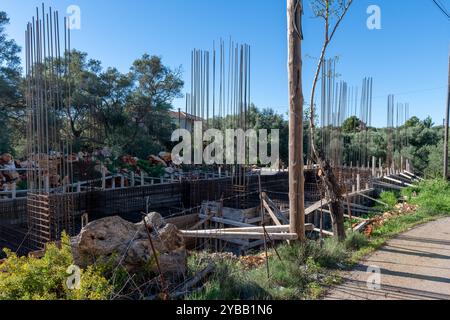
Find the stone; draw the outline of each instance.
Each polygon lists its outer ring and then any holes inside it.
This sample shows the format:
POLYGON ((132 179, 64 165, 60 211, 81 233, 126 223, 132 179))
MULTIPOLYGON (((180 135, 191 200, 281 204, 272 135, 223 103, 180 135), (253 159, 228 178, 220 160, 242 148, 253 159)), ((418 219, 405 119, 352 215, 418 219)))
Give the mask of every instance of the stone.
MULTIPOLYGON (((81 267, 85 267, 98 261, 110 262, 111 258, 114 265, 121 265, 130 272, 138 272, 144 268, 158 275, 158 270, 145 226, 143 222, 134 224, 117 216, 113 216, 94 221, 86 225, 76 237, 72 238, 72 250, 75 264, 81 267)), ((163 273, 178 276, 184 275, 186 268, 186 251, 184 241, 175 225, 166 223, 159 213, 153 212, 145 217, 158 259, 163 273)))
POLYGON ((150 226, 153 228, 157 228, 157 229, 161 228, 165 225, 165 221, 164 220, 160 214, 156 212, 150 212, 145 218, 145 220, 148 226, 150 226))

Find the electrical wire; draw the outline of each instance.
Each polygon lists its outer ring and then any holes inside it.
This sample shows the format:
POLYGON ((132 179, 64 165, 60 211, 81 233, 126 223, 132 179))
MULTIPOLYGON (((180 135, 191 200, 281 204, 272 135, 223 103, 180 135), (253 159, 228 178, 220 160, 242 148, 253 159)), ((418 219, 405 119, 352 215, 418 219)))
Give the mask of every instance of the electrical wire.
POLYGON ((439 8, 446 17, 450 20, 450 13, 449 13, 441 2, 437 0, 432 0, 435 5, 439 8))

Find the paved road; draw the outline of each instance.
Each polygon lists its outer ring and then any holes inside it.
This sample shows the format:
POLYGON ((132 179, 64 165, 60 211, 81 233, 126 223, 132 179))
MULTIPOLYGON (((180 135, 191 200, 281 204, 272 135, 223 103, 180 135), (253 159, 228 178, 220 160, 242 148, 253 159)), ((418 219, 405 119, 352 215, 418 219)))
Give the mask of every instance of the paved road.
POLYGON ((353 270, 343 274, 344 283, 330 290, 324 300, 437 300, 450 300, 450 218, 445 218, 427 224, 409 231, 391 240, 382 248, 363 261, 353 270), (367 271, 369 267, 379 267, 381 272, 381 285, 378 289, 374 284, 368 286, 367 281, 378 278, 367 271))

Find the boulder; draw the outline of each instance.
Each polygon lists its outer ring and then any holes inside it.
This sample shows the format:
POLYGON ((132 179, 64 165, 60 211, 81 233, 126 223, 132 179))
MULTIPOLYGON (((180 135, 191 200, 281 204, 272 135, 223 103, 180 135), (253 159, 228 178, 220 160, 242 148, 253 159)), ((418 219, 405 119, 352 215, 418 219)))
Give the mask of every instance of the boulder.
POLYGON ((148 233, 143 222, 134 224, 117 216, 109 217, 94 221, 88 224, 81 230, 80 234, 72 239, 72 250, 75 262, 79 267, 85 267, 98 261, 112 261, 113 265, 121 265, 131 272, 137 272, 144 268, 157 274, 158 270, 148 236, 150 234, 163 273, 181 277, 186 271, 186 251, 184 241, 175 225, 166 223, 159 213, 153 212, 144 217, 149 228, 148 233))

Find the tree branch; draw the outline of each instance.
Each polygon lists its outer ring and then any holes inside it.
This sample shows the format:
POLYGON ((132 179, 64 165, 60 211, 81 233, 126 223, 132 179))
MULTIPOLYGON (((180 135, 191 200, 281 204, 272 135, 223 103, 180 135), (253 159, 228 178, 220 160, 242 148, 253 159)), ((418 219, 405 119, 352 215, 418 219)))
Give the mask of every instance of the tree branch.
POLYGON ((317 68, 315 73, 311 95, 310 106, 310 120, 311 142, 311 148, 316 158, 318 157, 317 151, 315 147, 314 136, 314 131, 315 127, 314 120, 315 114, 314 101, 317 84, 321 69, 322 68, 327 49, 337 30, 341 22, 346 15, 353 1, 354 0, 350 0, 346 6, 342 14, 338 19, 330 35, 329 32, 329 6, 330 0, 326 0, 326 15, 325 19, 326 21, 325 40, 322 49, 317 68))

